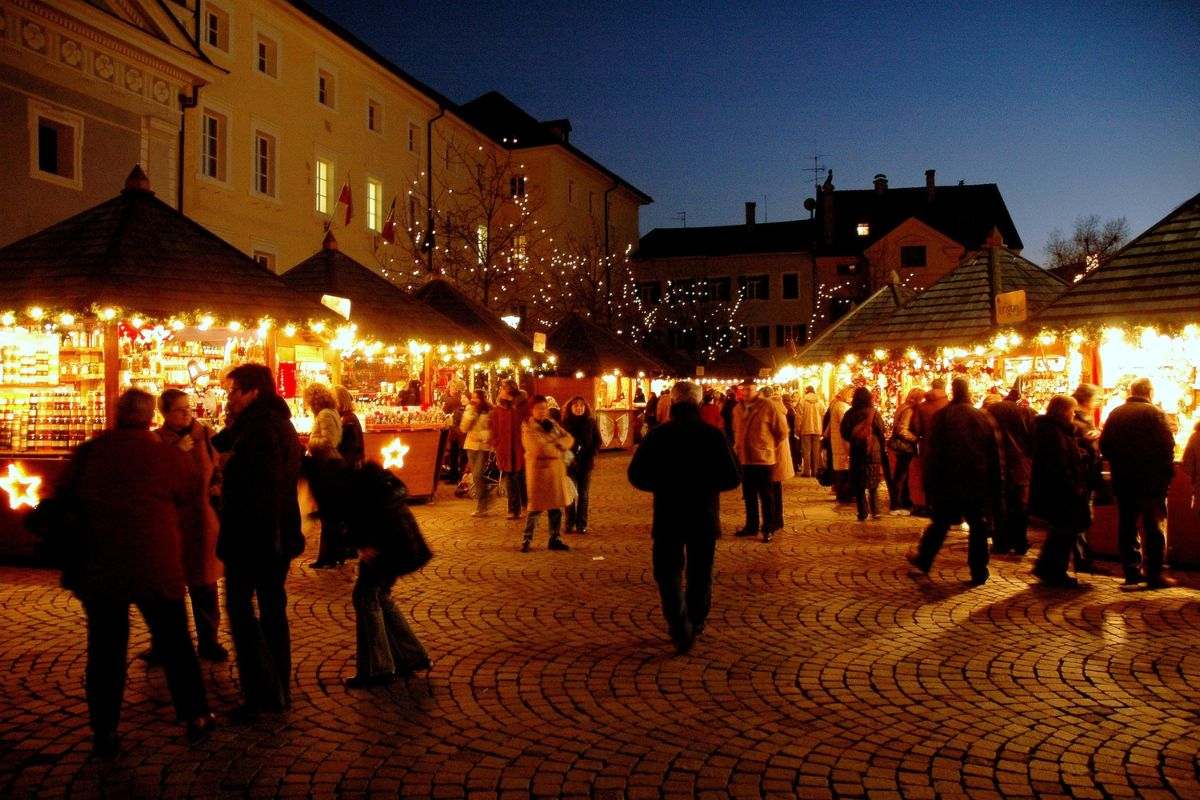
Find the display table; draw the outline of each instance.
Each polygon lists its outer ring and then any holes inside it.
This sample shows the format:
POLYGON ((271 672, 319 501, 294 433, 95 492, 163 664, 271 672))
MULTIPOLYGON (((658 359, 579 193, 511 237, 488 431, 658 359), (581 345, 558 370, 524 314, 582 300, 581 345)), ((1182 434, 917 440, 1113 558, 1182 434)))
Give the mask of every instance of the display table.
POLYGON ((376 462, 389 469, 406 484, 410 497, 434 500, 437 490, 439 472, 449 432, 448 428, 430 428, 418 429, 396 426, 373 426, 364 432, 364 447, 366 460, 376 462))
POLYGON ((34 555, 34 537, 24 528, 24 521, 34 504, 51 495, 56 482, 68 463, 68 456, 35 456, 11 457, 0 457, 0 557, 7 559, 27 559, 34 555))

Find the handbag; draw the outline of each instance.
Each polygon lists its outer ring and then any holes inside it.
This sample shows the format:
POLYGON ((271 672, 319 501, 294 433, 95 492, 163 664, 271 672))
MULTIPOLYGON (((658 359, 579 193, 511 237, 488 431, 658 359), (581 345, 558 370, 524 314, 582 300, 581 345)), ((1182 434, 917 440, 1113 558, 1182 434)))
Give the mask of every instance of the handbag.
POLYGON ((894 434, 888 442, 889 449, 899 454, 905 454, 912 455, 916 453, 916 442, 911 442, 894 434))

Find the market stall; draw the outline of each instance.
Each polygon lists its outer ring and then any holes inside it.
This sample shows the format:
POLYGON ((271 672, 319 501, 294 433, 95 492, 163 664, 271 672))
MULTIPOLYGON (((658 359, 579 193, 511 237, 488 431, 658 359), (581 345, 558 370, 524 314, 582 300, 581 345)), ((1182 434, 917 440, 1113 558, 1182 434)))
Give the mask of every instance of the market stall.
POLYGON ((325 324, 329 312, 288 288, 278 278, 227 243, 155 198, 142 171, 136 167, 119 196, 0 250, 0 554, 28 554, 32 543, 22 526, 27 511, 49 493, 72 448, 112 423, 116 396, 131 385, 156 393, 173 386, 190 392, 201 419, 217 420, 224 402, 221 378, 229 367, 249 360, 272 364, 277 341, 306 337, 300 329, 325 324))

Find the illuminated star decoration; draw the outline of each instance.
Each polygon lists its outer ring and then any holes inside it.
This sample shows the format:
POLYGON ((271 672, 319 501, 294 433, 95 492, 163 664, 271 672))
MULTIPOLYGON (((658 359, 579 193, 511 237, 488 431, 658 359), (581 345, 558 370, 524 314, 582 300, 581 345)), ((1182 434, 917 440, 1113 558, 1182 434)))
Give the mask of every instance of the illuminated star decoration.
POLYGON ((383 458, 383 466, 386 468, 395 468, 402 469, 404 466, 404 458, 411 448, 403 443, 398 436, 381 450, 383 458))
POLYGON ((19 465, 9 463, 6 476, 0 478, 0 488, 9 495, 9 505, 11 510, 17 510, 24 506, 36 507, 40 500, 39 491, 42 481, 41 476, 31 476, 26 474, 19 465))

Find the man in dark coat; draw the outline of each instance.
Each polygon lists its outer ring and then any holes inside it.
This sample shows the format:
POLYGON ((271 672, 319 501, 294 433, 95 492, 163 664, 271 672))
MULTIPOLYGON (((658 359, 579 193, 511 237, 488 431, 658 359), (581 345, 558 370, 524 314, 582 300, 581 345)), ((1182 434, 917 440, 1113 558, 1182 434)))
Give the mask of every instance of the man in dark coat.
POLYGON ((1047 523, 1049 530, 1033 572, 1046 585, 1069 588, 1078 587, 1078 581, 1067 574, 1067 568, 1078 532, 1087 529, 1091 520, 1088 498, 1088 480, 1087 465, 1076 435, 1073 416, 1077 404, 1071 397, 1055 396, 1048 405, 1046 414, 1035 418, 1032 443, 1032 479, 1029 508, 1032 512, 1047 523))
MULTIPOLYGON (((1091 384, 1081 383, 1072 394, 1076 407, 1073 417, 1074 430, 1087 476, 1087 488, 1086 497, 1089 510, 1091 509, 1095 492, 1104 486, 1102 473, 1103 459, 1099 450, 1100 428, 1094 424, 1095 410, 1095 403, 1098 387, 1091 384)), ((1073 554, 1076 572, 1094 572, 1093 556, 1088 539, 1088 530, 1076 532, 1073 554)))
POLYGON ((260 364, 243 364, 228 373, 228 425, 212 439, 218 451, 229 454, 224 471, 223 495, 217 553, 224 563, 226 575, 226 604, 244 703, 237 715, 248 719, 263 711, 280 711, 290 704, 291 655, 285 582, 291 561, 305 549, 297 493, 303 450, 290 419, 290 408, 276 393, 271 370, 260 364))
POLYGON ((909 562, 923 572, 928 572, 952 524, 965 517, 969 526, 968 561, 973 585, 982 585, 988 578, 988 553, 986 520, 1000 503, 1002 457, 997 430, 991 416, 972 406, 968 381, 957 377, 952 384, 952 402, 933 416, 929 438, 929 459, 925 477, 925 492, 931 505, 932 519, 922 536, 916 554, 909 557, 909 562))
POLYGON ((635 452, 628 469, 628 479, 635 488, 653 493, 653 572, 660 591, 663 612, 671 636, 679 652, 686 653, 703 628, 710 608, 712 572, 716 540, 720 534, 719 493, 736 488, 739 483, 738 467, 723 433, 702 421, 699 415, 700 389, 695 383, 679 382, 672 389, 672 409, 670 421, 653 429, 635 452), (682 572, 686 563, 687 576, 686 597, 682 587, 682 572))
POLYGON ((1027 506, 1030 481, 1033 421, 1036 415, 1028 406, 1021 403, 1022 396, 1019 385, 1014 387, 1003 400, 987 404, 983 410, 992 416, 999 431, 1004 454, 1004 473, 1003 477, 1004 513, 996 519, 993 540, 993 552, 1000 554, 1015 553, 1023 555, 1029 550, 1027 506))
POLYGON ((506 380, 502 383, 490 416, 490 423, 497 464, 502 473, 505 484, 510 520, 520 519, 523 511, 529 505, 525 479, 525 458, 521 435, 522 425, 529 416, 529 406, 527 397, 512 380, 506 380))
POLYGON ((933 417, 949 404, 949 400, 945 391, 945 381, 940 378, 932 380, 930 389, 926 394, 925 399, 915 407, 912 425, 913 432, 918 436, 917 451, 917 465, 922 478, 920 483, 914 483, 914 496, 920 494, 919 502, 914 505, 913 514, 919 516, 928 516, 930 503, 923 493, 924 475, 928 467, 930 452, 929 438, 931 434, 933 417))
POLYGON ((1109 414, 1100 438, 1100 451, 1110 463, 1114 493, 1118 503, 1118 541, 1127 587, 1144 582, 1152 589, 1163 588, 1173 584, 1161 575, 1165 543, 1161 523, 1166 514, 1165 503, 1174 468, 1174 440, 1164 414, 1151 403, 1153 388, 1149 378, 1140 378, 1131 383, 1128 400, 1109 414), (1137 525, 1140 517, 1142 525, 1142 544, 1145 558, 1138 548, 1137 525))

